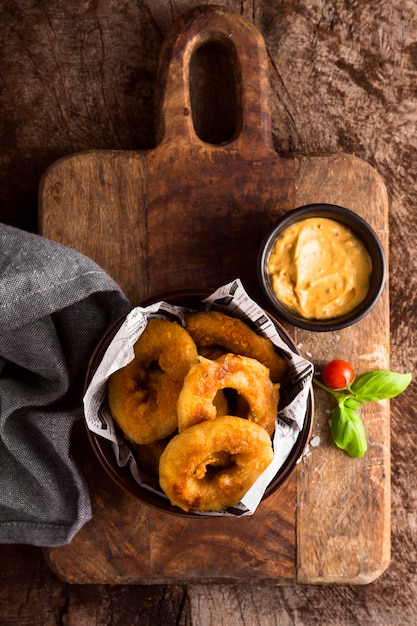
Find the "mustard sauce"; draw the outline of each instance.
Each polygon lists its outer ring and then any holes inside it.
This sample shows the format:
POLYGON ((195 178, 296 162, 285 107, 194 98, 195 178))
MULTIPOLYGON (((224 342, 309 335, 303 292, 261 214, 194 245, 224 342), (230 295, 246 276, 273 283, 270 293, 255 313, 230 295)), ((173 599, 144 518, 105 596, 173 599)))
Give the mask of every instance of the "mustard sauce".
POLYGON ((372 261, 362 241, 347 227, 332 219, 317 217, 300 221, 287 228, 277 240, 274 245, 268 261, 268 269, 272 287, 278 299, 285 305, 303 317, 309 319, 328 319, 338 317, 349 312, 362 302, 368 292, 372 267, 372 261))

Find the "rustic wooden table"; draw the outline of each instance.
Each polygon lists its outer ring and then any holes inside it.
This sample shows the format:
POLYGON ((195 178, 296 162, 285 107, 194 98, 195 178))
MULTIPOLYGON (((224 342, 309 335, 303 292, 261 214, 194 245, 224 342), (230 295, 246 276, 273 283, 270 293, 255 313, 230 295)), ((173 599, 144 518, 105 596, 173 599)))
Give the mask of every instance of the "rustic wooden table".
MULTIPOLYGON (((260 0, 229 1, 221 3, 252 21, 265 37, 270 62, 273 135, 276 151, 306 154, 347 152, 369 162, 382 176, 389 192, 391 335, 391 368, 400 371, 414 370, 417 354, 413 341, 416 327, 414 235, 417 212, 413 207, 416 145, 415 141, 417 57, 417 8, 411 0, 376 1, 372 6, 362 0, 352 4, 334 0, 289 2, 260 0)), ((200 3, 189 0, 164 0, 77 2, 14 0, 0 5, 1 94, 0 99, 0 216, 3 221, 28 230, 37 230, 37 189, 42 172, 60 157, 86 149, 144 150, 153 148, 153 97, 157 60, 164 36, 178 14, 200 3)), ((392 489, 392 562, 386 571, 374 582, 365 586, 184 585, 167 586, 69 585, 59 580, 48 568, 39 549, 27 546, 0 546, 2 565, 0 576, 0 624, 113 624, 277 624, 413 624, 416 587, 415 553, 413 532, 416 522, 415 463, 416 445, 410 433, 415 415, 416 388, 414 383, 406 394, 391 403, 392 489)))

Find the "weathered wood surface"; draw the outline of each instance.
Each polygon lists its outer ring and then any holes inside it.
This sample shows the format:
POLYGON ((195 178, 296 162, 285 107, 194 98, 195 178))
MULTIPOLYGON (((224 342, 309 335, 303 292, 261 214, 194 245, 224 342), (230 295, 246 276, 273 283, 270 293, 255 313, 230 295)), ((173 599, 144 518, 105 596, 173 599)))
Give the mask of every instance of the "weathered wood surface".
MULTIPOLYGON (((227 2, 223 3, 252 20, 266 38, 272 78, 272 117, 275 148, 280 151, 351 153, 373 164, 386 182, 390 199, 391 332, 391 367, 400 371, 414 369, 417 358, 415 343, 416 244, 412 233, 416 230, 415 190, 416 166, 415 125, 417 8, 412 0, 348 4, 341 2, 227 2)), ((162 39, 175 17, 195 3, 191 1, 68 3, 23 0, 4 3, 0 8, 1 97, 0 136, 1 219, 28 229, 36 229, 36 196, 40 175, 56 158, 88 148, 138 150, 153 148, 152 102, 156 65, 162 39)), ((66 585, 54 577, 35 548, 2 546, 0 621, 5 624, 97 624, 156 623, 243 624, 413 624, 416 587, 414 526, 416 521, 415 468, 416 445, 412 434, 416 416, 416 392, 414 384, 408 393, 391 403, 392 441, 392 562, 386 573, 369 586, 287 587, 239 585, 172 587, 116 587, 66 585)))
MULTIPOLYGON (((259 296, 256 262, 259 246, 277 217, 288 209, 311 202, 337 203, 355 210, 372 224, 388 252, 388 205, 385 187, 378 173, 362 160, 348 155, 327 155, 320 157, 283 156, 273 151, 268 96, 268 66, 265 45, 258 30, 235 13, 210 8, 191 11, 179 20, 165 42, 157 84, 159 111, 157 148, 146 152, 91 151, 64 158, 49 169, 41 181, 39 199, 40 233, 76 248, 101 263, 119 282, 133 303, 171 289, 216 287, 239 276, 253 297, 259 296), (232 90, 239 94, 234 123, 229 114, 226 119, 234 129, 228 139, 223 132, 214 135, 200 115, 202 73, 196 74, 194 54, 215 54, 216 68, 209 76, 219 77, 232 49, 234 53, 235 83, 232 90), (205 129, 205 142, 196 132, 205 129), (194 85, 190 99, 188 84, 194 85)), ((67 547, 45 551, 49 564, 60 577, 71 583, 133 583, 242 581, 367 583, 379 576, 388 565, 390 554, 389 410, 386 403, 363 414, 370 450, 362 461, 352 461, 333 446, 328 435, 328 412, 332 401, 318 393, 315 402, 315 432, 323 442, 312 457, 305 458, 290 481, 258 508, 255 516, 238 520, 186 520, 161 513, 120 494, 118 489, 97 480, 93 471, 88 474, 94 518, 67 547), (113 536, 116 528, 124 531, 113 536)), ((389 367, 389 318, 387 289, 377 306, 361 323, 343 332, 313 335, 292 330, 306 350, 314 351, 316 367, 342 354, 360 370, 389 367)), ((203 115, 218 118, 217 130, 225 128, 223 117, 205 104, 203 115)))

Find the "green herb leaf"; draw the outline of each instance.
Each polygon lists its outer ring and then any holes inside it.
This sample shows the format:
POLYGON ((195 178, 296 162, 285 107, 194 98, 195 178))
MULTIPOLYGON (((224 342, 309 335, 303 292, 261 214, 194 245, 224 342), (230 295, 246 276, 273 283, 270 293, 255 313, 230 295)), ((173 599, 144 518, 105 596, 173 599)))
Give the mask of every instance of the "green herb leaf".
POLYGON ((357 401, 362 402, 377 401, 392 398, 400 394, 407 388, 411 381, 412 377, 411 373, 405 374, 398 373, 385 370, 375 370, 360 375, 355 379, 351 386, 351 390, 355 395, 357 401))
POLYGON ((358 458, 363 456, 367 449, 367 444, 365 430, 363 423, 359 415, 356 411, 345 406, 341 402, 332 412, 332 416, 330 425, 333 439, 336 445, 347 452, 350 456, 358 458))
POLYGON ((350 409, 358 409, 362 406, 362 402, 361 402, 354 396, 350 394, 346 394, 345 397, 340 400, 339 401, 339 405, 343 404, 346 407, 350 409))
POLYGON ((337 406, 332 412, 332 417, 330 421, 331 432, 334 441, 338 447, 344 450, 352 457, 360 457, 364 455, 367 449, 366 435, 364 425, 357 411, 365 402, 376 401, 393 398, 403 392, 408 386, 412 379, 411 373, 404 374, 383 370, 375 370, 360 375, 349 385, 344 389, 335 391, 316 379, 313 380, 317 386, 331 394, 337 402, 337 406))

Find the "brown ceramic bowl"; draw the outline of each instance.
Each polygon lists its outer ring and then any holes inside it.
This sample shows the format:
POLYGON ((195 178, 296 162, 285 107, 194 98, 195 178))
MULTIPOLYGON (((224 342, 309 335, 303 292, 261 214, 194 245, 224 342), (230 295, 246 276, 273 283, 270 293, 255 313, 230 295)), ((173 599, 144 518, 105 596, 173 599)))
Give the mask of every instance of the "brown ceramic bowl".
MULTIPOLYGON (((111 443, 93 432, 86 426, 87 434, 94 452, 98 460, 111 480, 126 492, 143 502, 156 508, 163 512, 194 518, 207 519, 207 516, 184 512, 178 507, 172 506, 166 498, 139 485, 133 478, 128 467, 119 467, 116 461, 111 443)), ((307 405, 304 426, 290 454, 267 488, 263 497, 265 499, 278 489, 294 470, 297 463, 301 457, 311 434, 313 410, 313 395, 310 389, 307 405)), ((160 295, 140 303, 145 307, 151 304, 162 300, 169 303, 199 310, 202 299, 208 296, 208 292, 196 290, 181 290, 160 295)), ((92 356, 88 369, 86 380, 87 387, 110 342, 122 324, 125 318, 124 317, 113 324, 104 335, 92 356)), ((295 353, 300 353, 282 325, 271 316, 279 334, 288 347, 295 353)))
POLYGON ((383 248, 376 234, 368 223, 356 213, 340 206, 329 204, 311 204, 293 210, 285 214, 275 225, 262 244, 258 259, 258 275, 259 279, 272 311, 281 319, 295 326, 312 331, 318 332, 339 330, 356 323, 371 311, 379 299, 386 282, 386 263, 383 248), (329 319, 306 319, 282 303, 272 287, 271 280, 267 268, 269 258, 275 243, 278 238, 287 228, 300 221, 314 217, 323 217, 337 221, 346 226, 362 241, 372 260, 372 271, 369 289, 363 301, 350 312, 342 316, 329 319))

